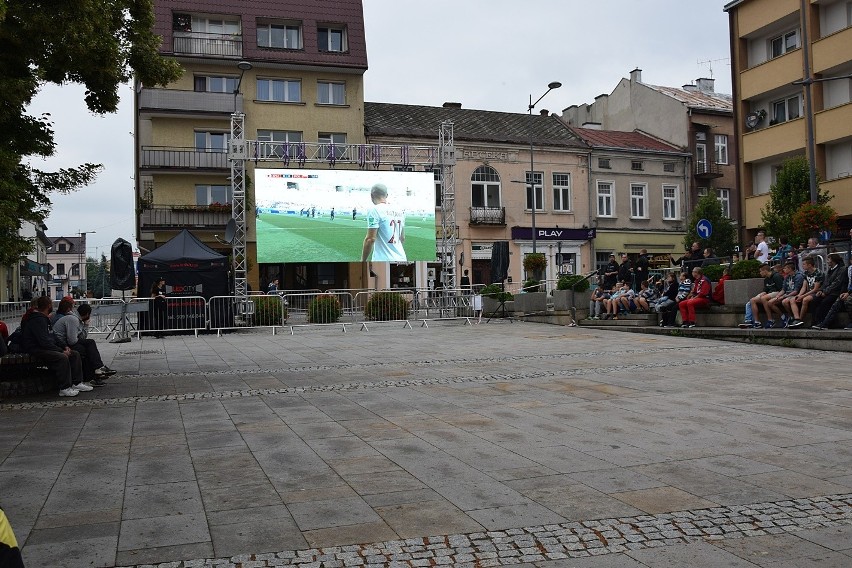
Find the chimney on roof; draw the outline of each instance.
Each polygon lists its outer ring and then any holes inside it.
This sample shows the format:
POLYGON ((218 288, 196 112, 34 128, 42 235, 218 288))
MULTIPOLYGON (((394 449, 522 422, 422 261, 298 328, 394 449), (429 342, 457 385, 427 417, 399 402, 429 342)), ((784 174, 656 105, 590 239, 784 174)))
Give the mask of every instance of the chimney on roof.
POLYGON ((700 78, 696 80, 698 91, 705 93, 714 93, 714 85, 715 79, 711 78, 700 78))
POLYGON ((686 84, 682 86, 683 90, 691 92, 694 92, 698 90, 697 86, 693 84, 686 84))
POLYGON ((596 130, 601 130, 602 126, 600 122, 586 122, 582 124, 582 128, 596 130))
POLYGON ((458 102, 444 102, 442 106, 444 107, 442 108, 450 108, 461 109, 462 107, 462 103, 458 102))
POLYGON ((540 115, 543 116, 549 116, 549 111, 546 109, 541 109, 540 111, 540 115))
POLYGON ((642 70, 637 67, 638 68, 636 68, 630 72, 630 80, 631 82, 640 83, 642 82, 642 78, 641 76, 642 70))

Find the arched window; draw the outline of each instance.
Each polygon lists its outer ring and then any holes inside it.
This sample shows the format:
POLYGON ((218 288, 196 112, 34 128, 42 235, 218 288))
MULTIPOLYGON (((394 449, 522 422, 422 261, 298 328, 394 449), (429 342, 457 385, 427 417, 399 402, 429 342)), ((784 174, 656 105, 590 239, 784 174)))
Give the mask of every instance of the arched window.
POLYGON ((501 205, 501 187, 499 174, 490 166, 483 165, 477 168, 473 173, 471 177, 471 207, 478 207, 499 208, 501 205))

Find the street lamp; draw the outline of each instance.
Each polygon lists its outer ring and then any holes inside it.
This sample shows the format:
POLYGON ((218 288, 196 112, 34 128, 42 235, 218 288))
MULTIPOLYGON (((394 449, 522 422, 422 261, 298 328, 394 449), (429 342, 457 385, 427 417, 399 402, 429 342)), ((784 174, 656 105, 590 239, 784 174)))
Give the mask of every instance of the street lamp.
MULTIPOLYGON (((530 102, 528 108, 530 118, 529 131, 530 159, 529 186, 531 190, 532 198, 531 218, 532 238, 532 247, 534 255, 537 251, 536 246, 536 217, 537 199, 534 181, 534 158, 533 135, 533 125, 534 125, 532 112, 535 107, 550 91, 561 87, 562 83, 554 81, 548 84, 548 90, 543 94, 534 102, 530 93, 530 102)), ((542 177, 542 192, 544 185, 544 180, 542 177)))
POLYGON ((237 111, 236 106, 237 97, 240 92, 241 83, 243 79, 245 72, 253 67, 251 63, 247 61, 241 61, 237 63, 237 67, 241 72, 234 90, 233 92, 234 96, 234 113, 238 112, 237 111))

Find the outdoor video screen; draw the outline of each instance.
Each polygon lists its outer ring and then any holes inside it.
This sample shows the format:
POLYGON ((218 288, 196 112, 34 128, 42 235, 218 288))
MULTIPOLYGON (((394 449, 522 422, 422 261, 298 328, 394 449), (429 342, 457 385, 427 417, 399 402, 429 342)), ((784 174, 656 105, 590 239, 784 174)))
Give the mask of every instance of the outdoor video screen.
POLYGON ((345 170, 256 169, 255 196, 257 259, 258 263, 359 262, 365 258, 375 262, 389 262, 432 261, 436 259, 435 188, 433 172, 404 172, 345 170))

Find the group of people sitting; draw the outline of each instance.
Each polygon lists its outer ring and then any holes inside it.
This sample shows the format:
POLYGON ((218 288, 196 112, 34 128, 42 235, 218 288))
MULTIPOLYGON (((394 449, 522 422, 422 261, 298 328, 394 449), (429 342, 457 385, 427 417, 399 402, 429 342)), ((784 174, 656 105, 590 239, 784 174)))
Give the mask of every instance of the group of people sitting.
POLYGON ((70 297, 63 298, 54 314, 52 300, 44 295, 33 300, 31 306, 22 317, 20 328, 10 336, 9 351, 26 353, 46 365, 55 374, 59 387, 59 397, 75 397, 82 391, 89 391, 106 385, 106 379, 117 372, 104 365, 95 340, 88 337, 92 307, 88 304, 82 304, 74 312, 74 299, 70 297))
MULTIPOLYGON (((816 260, 812 255, 802 259, 802 271, 794 260, 788 260, 784 264, 773 267, 768 264, 761 265, 760 272, 764 280, 764 289, 746 304, 744 322, 739 324, 739 328, 797 328, 805 326, 805 316, 810 312, 812 316, 812 329, 821 330, 830 328, 843 310, 852 315, 852 261, 845 267, 840 253, 830 253, 827 262, 828 270, 824 273, 816 268, 816 260), (761 309, 766 318, 763 322, 760 318, 761 309)), ((844 329, 852 329, 851 323, 844 329)))
POLYGON ((695 327, 695 317, 696 309, 709 306, 712 300, 722 303, 723 287, 718 287, 717 295, 714 299, 711 283, 701 268, 696 266, 691 271, 692 280, 685 271, 678 276, 671 270, 663 280, 648 279, 640 281, 639 290, 634 290, 627 281, 619 281, 610 289, 601 285, 592 292, 589 308, 590 319, 618 319, 620 314, 633 313, 648 313, 655 312, 660 314, 660 326, 674 327, 677 313, 681 314, 682 328, 695 327))

